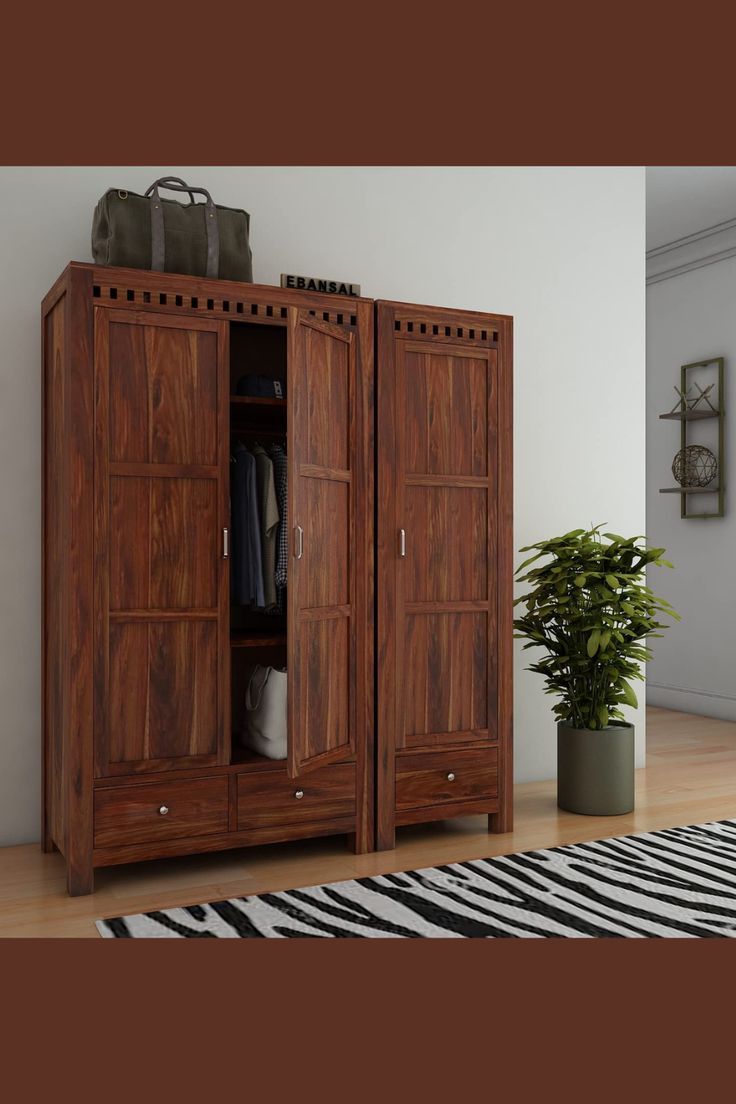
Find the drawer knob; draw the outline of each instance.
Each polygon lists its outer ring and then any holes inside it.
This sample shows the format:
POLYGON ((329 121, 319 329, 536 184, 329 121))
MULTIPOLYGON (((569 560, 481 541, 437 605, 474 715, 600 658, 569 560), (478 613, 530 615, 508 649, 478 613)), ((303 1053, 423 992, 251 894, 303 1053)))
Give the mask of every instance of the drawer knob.
POLYGON ((304 796, 304 791, 301 789, 299 789, 295 791, 294 795, 295 799, 299 800, 303 798, 304 796))
POLYGON ((451 782, 455 780, 455 773, 450 771, 447 775, 447 780, 451 782))
POLYGON ((165 805, 161 805, 159 808, 159 815, 164 816, 166 816, 169 812, 169 808, 165 805))

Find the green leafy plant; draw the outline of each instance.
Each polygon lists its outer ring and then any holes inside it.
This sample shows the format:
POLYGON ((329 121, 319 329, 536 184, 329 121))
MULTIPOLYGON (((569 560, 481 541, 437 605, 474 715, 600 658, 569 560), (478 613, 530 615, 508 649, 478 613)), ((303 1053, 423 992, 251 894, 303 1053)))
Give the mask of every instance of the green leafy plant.
POLYGON ((560 537, 522 548, 534 553, 517 568, 518 581, 530 584, 530 590, 514 603, 527 608, 514 622, 517 638, 528 640, 524 649, 544 648, 548 654, 528 668, 545 676, 547 693, 561 698, 553 710, 557 720, 575 728, 598 730, 624 718, 621 705, 638 706, 631 680, 643 679, 641 664, 651 657, 650 649, 643 643, 646 638, 661 636, 666 624, 657 619, 662 615, 681 620, 668 601, 656 597, 645 582, 645 569, 650 565, 672 567, 661 548, 646 548, 643 537, 624 538, 612 533, 601 534, 601 525, 588 530, 576 529, 560 537))

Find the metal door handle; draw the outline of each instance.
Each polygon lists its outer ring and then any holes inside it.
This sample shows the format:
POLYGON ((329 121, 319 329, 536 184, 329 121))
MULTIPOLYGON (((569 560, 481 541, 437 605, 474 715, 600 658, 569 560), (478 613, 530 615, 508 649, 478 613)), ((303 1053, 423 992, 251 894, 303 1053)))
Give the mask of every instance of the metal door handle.
POLYGON ((222 531, 223 537, 223 558, 227 559, 229 555, 229 529, 224 526, 222 531))
POLYGON ((406 557, 406 531, 402 527, 399 531, 399 555, 402 559, 406 557))
POLYGON ((301 526, 297 525, 294 530, 295 536, 295 550, 294 554, 297 559, 301 559, 303 554, 303 540, 304 532, 301 526))

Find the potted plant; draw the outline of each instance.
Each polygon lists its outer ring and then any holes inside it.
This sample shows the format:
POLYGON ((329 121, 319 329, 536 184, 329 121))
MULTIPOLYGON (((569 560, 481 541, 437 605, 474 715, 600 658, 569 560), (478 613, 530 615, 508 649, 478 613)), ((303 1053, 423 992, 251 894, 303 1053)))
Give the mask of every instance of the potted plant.
POLYGON ((634 726, 626 721, 621 706, 638 706, 631 682, 643 678, 641 666, 651 654, 644 640, 662 635, 661 615, 681 619, 666 600, 656 597, 645 581, 645 569, 650 565, 673 567, 663 556, 664 548, 647 548, 642 537, 625 538, 612 533, 601 534, 601 525, 588 530, 576 529, 560 537, 522 548, 533 553, 517 570, 518 581, 529 584, 529 591, 515 602, 526 609, 514 622, 517 637, 526 640, 525 649, 543 648, 547 654, 528 668, 544 676, 548 693, 559 699, 553 710, 558 722, 558 807, 586 815, 626 814, 634 808, 634 726))

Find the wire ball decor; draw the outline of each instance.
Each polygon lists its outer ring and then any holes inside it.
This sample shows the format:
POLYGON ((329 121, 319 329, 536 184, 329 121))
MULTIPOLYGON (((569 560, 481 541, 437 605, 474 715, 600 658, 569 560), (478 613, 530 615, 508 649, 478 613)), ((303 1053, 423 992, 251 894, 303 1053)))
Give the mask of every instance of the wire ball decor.
POLYGON ((703 445, 690 445, 680 450, 675 456, 672 465, 672 472, 675 479, 680 486, 687 487, 704 487, 709 485, 717 475, 718 465, 716 457, 712 451, 703 445))

